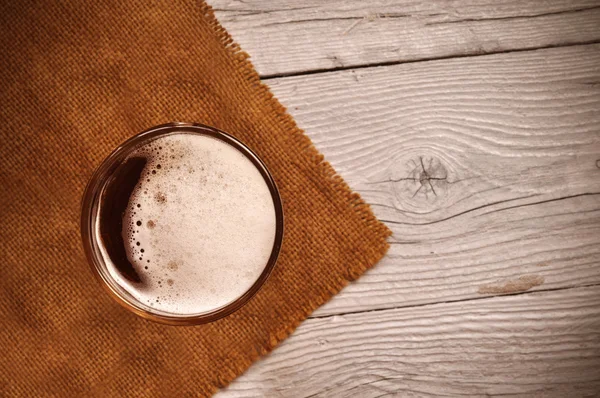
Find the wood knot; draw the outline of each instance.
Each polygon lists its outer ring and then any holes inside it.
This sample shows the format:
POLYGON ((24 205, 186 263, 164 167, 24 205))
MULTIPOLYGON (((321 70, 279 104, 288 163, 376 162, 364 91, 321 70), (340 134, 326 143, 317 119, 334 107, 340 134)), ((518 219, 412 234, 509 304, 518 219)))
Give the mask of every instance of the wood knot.
POLYGON ((431 157, 426 161, 420 155, 418 163, 414 159, 412 162, 414 166, 413 170, 411 172, 411 179, 419 184, 418 188, 414 191, 413 197, 421 192, 427 198, 429 194, 436 196, 438 196, 438 193, 435 188, 436 184, 439 190, 441 184, 447 183, 447 171, 438 159, 431 157))
POLYGON ((422 209, 427 208, 433 205, 436 207, 441 204, 440 200, 446 196, 450 184, 449 177, 449 171, 440 158, 433 156, 418 155, 409 158, 395 167, 394 174, 389 180, 393 185, 395 199, 406 206, 407 205, 416 209, 422 209))

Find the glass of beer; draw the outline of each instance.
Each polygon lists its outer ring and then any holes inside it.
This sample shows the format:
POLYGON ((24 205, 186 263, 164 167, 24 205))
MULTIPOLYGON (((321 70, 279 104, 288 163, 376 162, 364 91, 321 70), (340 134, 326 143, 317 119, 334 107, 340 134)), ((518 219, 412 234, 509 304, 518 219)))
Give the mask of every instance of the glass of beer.
POLYGON ((172 123, 151 128, 126 141, 109 155, 94 173, 85 191, 82 202, 81 231, 85 252, 94 273, 112 296, 126 308, 147 319, 174 325, 192 325, 214 321, 240 309, 262 286, 275 266, 283 238, 283 214, 281 198, 273 178, 262 161, 243 143, 229 134, 205 125, 185 123, 172 123))

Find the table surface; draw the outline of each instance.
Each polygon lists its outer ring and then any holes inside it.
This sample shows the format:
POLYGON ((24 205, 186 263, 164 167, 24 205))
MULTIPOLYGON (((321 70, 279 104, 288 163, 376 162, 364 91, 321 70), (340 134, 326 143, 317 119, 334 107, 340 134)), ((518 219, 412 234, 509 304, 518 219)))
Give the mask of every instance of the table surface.
POLYGON ((351 1, 345 0, 211 0, 218 18, 248 54, 261 76, 329 161, 392 230, 391 249, 384 260, 307 319, 289 339, 216 396, 223 397, 354 397, 472 395, 590 396, 600 393, 600 1, 444 0, 351 1))

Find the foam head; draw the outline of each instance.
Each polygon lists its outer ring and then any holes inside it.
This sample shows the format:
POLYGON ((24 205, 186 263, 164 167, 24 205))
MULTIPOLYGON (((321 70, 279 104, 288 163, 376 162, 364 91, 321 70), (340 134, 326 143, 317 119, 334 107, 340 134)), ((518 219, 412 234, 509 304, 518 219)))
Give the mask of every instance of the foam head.
POLYGON ((273 250, 276 233, 276 213, 272 195, 265 178, 248 156, 227 142, 208 135, 185 132, 174 132, 143 143, 132 151, 123 162, 121 180, 116 176, 115 195, 104 194, 104 201, 120 202, 113 198, 121 196, 122 210, 101 206, 96 235, 105 237, 100 248, 109 273, 116 283, 137 301, 159 312, 186 316, 207 313, 223 307, 238 299, 252 287, 264 271, 273 250), (117 233, 121 235, 116 240, 109 238, 117 233))

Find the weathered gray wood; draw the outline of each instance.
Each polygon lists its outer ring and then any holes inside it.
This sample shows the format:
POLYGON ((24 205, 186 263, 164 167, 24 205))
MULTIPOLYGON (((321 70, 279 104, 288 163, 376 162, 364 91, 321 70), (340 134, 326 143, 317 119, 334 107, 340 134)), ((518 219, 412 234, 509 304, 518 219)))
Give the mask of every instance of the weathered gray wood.
POLYGON ((596 396, 600 389, 600 286, 469 301, 306 320, 273 354, 258 362, 217 397, 359 397, 363 398, 389 396, 479 396, 502 395, 569 397, 596 396))
POLYGON ((417 63, 269 80, 272 90, 341 175, 356 189, 393 231, 392 248, 384 260, 355 283, 344 289, 336 298, 316 312, 321 315, 406 306, 523 291, 600 283, 600 45, 581 46, 417 63))
POLYGON ((435 0, 377 0, 373 1, 351 0, 324 1, 320 0, 209 0, 222 24, 251 56, 253 62, 260 74, 265 76, 373 64, 490 53, 600 41, 600 2, 596 0, 550 0, 546 1, 528 0, 467 0, 457 1, 435 0))
POLYGON ((447 59, 267 80, 270 87, 336 169, 394 231, 389 256, 319 310, 277 349, 218 395, 224 397, 360 397, 444 395, 590 396, 600 391, 600 155, 600 44, 508 53, 514 51, 600 41, 600 1, 472 1, 301 1, 211 0, 222 23, 249 54, 263 77, 488 53, 505 53, 491 56, 447 59), (493 296, 525 292, 529 294, 493 296))

